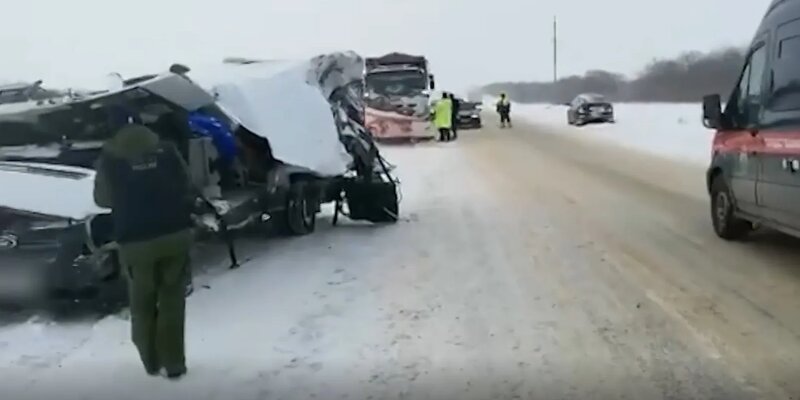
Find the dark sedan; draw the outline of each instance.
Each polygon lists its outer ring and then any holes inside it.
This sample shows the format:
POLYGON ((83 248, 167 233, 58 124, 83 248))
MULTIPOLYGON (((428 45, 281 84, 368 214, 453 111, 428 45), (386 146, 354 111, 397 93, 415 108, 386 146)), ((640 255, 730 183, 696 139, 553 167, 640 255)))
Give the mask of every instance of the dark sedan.
POLYGON ((595 94, 581 94, 575 98, 572 102, 568 103, 569 108, 567 111, 567 120, 570 125, 582 126, 589 123, 611 123, 615 122, 614 110, 612 104, 601 95, 595 94))
POLYGON ((116 280, 119 270, 113 244, 101 238, 110 238, 110 215, 93 205, 91 197, 93 171, 75 167, 29 163, 0 162, 0 182, 6 187, 16 188, 0 195, 0 303, 25 303, 60 299, 67 300, 92 296, 105 289, 110 289, 117 298, 121 297, 116 280))
POLYGON ((460 104, 460 108, 458 113, 456 122, 459 129, 478 129, 482 127, 481 110, 480 108, 481 102, 470 102, 462 100, 460 104))

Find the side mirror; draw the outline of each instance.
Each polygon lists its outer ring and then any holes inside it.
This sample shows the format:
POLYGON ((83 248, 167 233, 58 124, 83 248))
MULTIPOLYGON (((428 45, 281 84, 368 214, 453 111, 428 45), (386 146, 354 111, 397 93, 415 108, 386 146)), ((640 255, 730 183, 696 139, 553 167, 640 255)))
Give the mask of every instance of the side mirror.
POLYGON ((435 90, 435 78, 433 74, 430 74, 429 77, 430 82, 429 87, 431 90, 435 90))
POLYGON ((723 118, 721 104, 721 97, 717 94, 712 95, 703 96, 703 125, 709 129, 718 129, 722 128, 723 122, 723 118))
POLYGON ((191 71, 187 66, 181 64, 175 63, 177 64, 172 64, 169 69, 170 72, 176 74, 180 75, 184 75, 191 71))
POLYGON ((571 103, 569 102, 564 102, 566 103, 562 103, 562 105, 569 107, 571 106, 571 103))

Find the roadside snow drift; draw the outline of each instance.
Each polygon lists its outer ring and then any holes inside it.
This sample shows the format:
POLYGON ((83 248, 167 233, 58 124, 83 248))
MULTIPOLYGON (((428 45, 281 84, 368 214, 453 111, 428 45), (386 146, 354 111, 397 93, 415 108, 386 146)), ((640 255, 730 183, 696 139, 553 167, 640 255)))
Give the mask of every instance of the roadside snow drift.
POLYGON ((707 164, 711 153, 711 145, 714 132, 704 127, 701 122, 701 106, 697 104, 628 104, 620 103, 614 105, 616 124, 592 124, 581 127, 574 127, 567 124, 567 107, 559 105, 543 105, 513 104, 512 116, 536 124, 558 127, 569 133, 591 139, 610 141, 625 147, 672 159, 698 164, 707 164))

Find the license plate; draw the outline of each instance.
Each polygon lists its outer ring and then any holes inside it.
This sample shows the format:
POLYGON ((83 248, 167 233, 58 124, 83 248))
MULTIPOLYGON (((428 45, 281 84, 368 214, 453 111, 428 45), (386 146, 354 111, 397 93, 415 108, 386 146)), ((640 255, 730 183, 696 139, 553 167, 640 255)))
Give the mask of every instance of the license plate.
POLYGON ((0 270, 0 298, 5 299, 34 299, 43 295, 44 291, 43 271, 35 266, 26 266, 15 266, 0 270))

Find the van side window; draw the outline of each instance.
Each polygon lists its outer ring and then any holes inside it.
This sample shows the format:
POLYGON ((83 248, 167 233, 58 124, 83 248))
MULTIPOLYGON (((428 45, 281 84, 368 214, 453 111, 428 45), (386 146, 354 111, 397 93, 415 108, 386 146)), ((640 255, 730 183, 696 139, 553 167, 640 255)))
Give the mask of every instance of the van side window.
MULTIPOLYGON (((734 117, 739 114, 740 114, 739 110, 745 110, 747 106, 747 95, 750 72, 751 68, 749 62, 745 68, 738 86, 735 96, 735 102, 733 97, 731 103, 736 106, 731 111, 732 117, 734 117)), ((740 120, 740 117, 735 119, 740 120)))
POLYGON ((779 111, 800 110, 800 19, 777 27, 777 34, 775 62, 773 68, 772 89, 768 108, 772 111, 779 111))
POLYGON ((741 79, 736 89, 731 97, 725 113, 730 119, 734 126, 738 128, 745 128, 757 125, 759 121, 759 116, 762 106, 763 79, 766 71, 767 53, 767 46, 761 45, 752 52, 742 74, 741 79))

